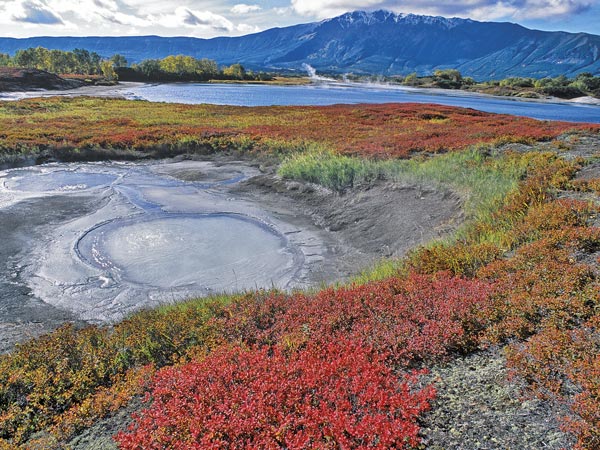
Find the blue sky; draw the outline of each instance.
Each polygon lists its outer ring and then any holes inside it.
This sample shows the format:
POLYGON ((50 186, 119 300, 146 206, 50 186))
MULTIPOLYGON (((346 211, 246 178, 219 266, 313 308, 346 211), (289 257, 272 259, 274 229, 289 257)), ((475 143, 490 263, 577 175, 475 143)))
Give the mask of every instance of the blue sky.
POLYGON ((348 11, 386 9, 397 12, 471 18, 484 21, 506 21, 515 22, 531 28, 600 34, 600 0, 457 0, 451 1, 417 0, 243 0, 196 0, 176 1, 154 0, 0 0, 0 36, 24 37, 42 35, 106 35, 110 36, 155 34, 165 36, 188 36, 205 37, 242 35, 274 27, 314 21, 335 16, 348 11))

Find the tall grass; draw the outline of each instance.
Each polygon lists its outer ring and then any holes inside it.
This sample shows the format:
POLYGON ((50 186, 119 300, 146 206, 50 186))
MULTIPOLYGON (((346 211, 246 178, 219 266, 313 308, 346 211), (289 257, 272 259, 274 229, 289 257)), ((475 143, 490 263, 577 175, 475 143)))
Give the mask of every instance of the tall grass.
MULTIPOLYGON (((339 191, 370 184, 377 180, 385 180, 410 185, 443 189, 450 189, 460 195, 464 200, 464 209, 467 219, 464 225, 451 236, 431 243, 426 246, 451 247, 457 240, 472 239, 471 227, 475 224, 492 225, 493 216, 507 196, 518 189, 519 181, 524 177, 531 162, 529 156, 513 153, 500 153, 486 146, 475 146, 463 151, 443 154, 426 158, 422 156, 407 160, 395 159, 377 160, 346 156, 333 153, 322 146, 315 146, 308 151, 291 155, 284 159, 279 169, 279 175, 285 178, 305 180, 339 191)), ((381 280, 394 275, 403 270, 407 259, 384 259, 351 279, 351 282, 361 284, 375 280, 381 280)), ((501 247, 500 242, 503 231, 494 232, 495 226, 486 226, 489 232, 478 236, 479 241, 501 247)))
POLYGON ((444 154, 426 158, 375 160, 336 154, 321 145, 315 145, 306 152, 291 155, 284 159, 278 171, 279 175, 285 178, 303 180, 319 184, 338 191, 372 183, 377 180, 384 180, 426 187, 449 188, 465 197, 465 210, 471 219, 484 220, 498 207, 498 203, 509 193, 517 188, 518 182, 525 174, 528 164, 527 159, 521 158, 514 154, 500 154, 485 146, 476 146, 463 151, 444 154))

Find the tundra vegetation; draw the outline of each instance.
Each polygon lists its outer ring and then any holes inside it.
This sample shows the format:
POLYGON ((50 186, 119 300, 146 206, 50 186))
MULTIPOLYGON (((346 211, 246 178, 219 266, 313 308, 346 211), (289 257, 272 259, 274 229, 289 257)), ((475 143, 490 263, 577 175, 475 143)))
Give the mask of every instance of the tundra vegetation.
POLYGON ((145 405, 130 428, 115 437, 121 448, 413 448, 419 444, 419 416, 430 408, 436 389, 422 380, 428 367, 493 344, 505 346, 510 368, 527 383, 529 392, 570 407, 563 427, 577 438, 577 449, 597 449, 600 442, 600 288, 598 279, 600 178, 576 179, 576 175, 586 164, 597 164, 598 148, 593 158, 567 157, 570 142, 600 133, 600 126, 538 121, 456 108, 428 105, 357 105, 322 107, 241 108, 218 106, 161 105, 117 100, 52 98, 1 104, 0 152, 7 157, 55 157, 65 159, 172 155, 185 152, 237 152, 278 158, 282 177, 322 184, 340 193, 380 180, 414 181, 427 180, 462 191, 469 219, 454 238, 428 244, 347 284, 311 292, 260 291, 192 300, 138 313, 110 327, 66 325, 49 334, 17 346, 11 354, 0 357, 0 448, 51 448, 145 393, 145 405), (531 151, 506 150, 502 143, 531 143, 531 151), (552 140, 568 133, 569 140, 552 140), (544 151, 535 148, 544 139, 544 151))

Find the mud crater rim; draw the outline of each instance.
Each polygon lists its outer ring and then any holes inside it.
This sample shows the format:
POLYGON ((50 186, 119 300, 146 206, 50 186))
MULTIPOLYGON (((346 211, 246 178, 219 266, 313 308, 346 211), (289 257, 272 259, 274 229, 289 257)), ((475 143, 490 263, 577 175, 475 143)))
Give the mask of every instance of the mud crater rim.
POLYGON ((83 191, 111 186, 120 178, 119 174, 106 172, 101 170, 86 170, 82 171, 75 169, 62 168, 34 169, 30 167, 8 170, 2 182, 3 189, 13 192, 19 192, 33 194, 56 193, 62 193, 72 191, 83 191))
MULTIPOLYGON (((126 267, 119 261, 120 257, 112 258, 110 252, 111 240, 116 236, 125 253, 130 250, 126 240, 119 239, 119 234, 131 230, 135 232, 141 227, 162 224, 174 225, 175 230, 190 225, 198 225, 197 233, 189 226, 190 234, 176 235, 161 235, 157 237, 171 242, 174 238, 184 245, 189 242, 192 246, 195 240, 202 238, 203 226, 210 225, 209 221, 215 221, 236 223, 235 228, 242 227, 244 232, 257 231, 253 238, 262 236, 266 239, 262 243, 254 238, 251 247, 266 246, 267 250, 262 253, 273 252, 279 253, 281 257, 272 266, 275 271, 283 261, 290 267, 285 271, 291 279, 302 263, 302 255, 289 241, 285 235, 273 226, 256 218, 244 214, 227 212, 193 213, 177 213, 161 212, 109 220, 98 224, 86 231, 78 238, 74 246, 74 252, 81 261, 91 267, 105 271, 116 272, 127 283, 143 286, 164 287, 163 283, 153 283, 149 281, 141 281, 137 275, 127 275, 131 267, 126 267)), ((210 246, 218 246, 219 242, 229 240, 227 243, 223 242, 223 246, 243 247, 243 239, 235 235, 235 230, 227 230, 224 236, 214 236, 214 229, 209 229, 208 233, 213 241, 210 246)), ((189 268, 190 275, 207 270, 205 264, 197 259, 193 259, 194 266, 189 268)), ((167 257, 164 266, 167 271, 169 258, 179 258, 177 252, 182 250, 175 245, 170 253, 159 255, 159 258, 167 257)), ((219 267, 237 264, 239 253, 231 260, 222 261, 219 267)), ((248 253, 248 258, 254 255, 248 253)), ((183 285, 195 284, 190 282, 183 285)))

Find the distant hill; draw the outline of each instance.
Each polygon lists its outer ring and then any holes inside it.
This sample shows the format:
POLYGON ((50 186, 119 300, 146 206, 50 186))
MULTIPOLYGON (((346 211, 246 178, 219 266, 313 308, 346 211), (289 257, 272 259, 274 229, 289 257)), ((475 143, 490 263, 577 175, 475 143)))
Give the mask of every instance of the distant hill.
POLYGON ((438 68, 454 68, 478 80, 495 79, 518 76, 544 77, 562 75, 572 76, 582 72, 600 73, 600 36, 583 33, 551 32, 533 30, 511 23, 481 22, 465 19, 424 16, 409 14, 397 14, 387 11, 365 12, 357 11, 319 22, 272 29, 246 36, 203 39, 184 37, 171 38, 152 36, 126 37, 39 37, 23 39, 0 38, 0 52, 13 54, 19 49, 40 46, 52 49, 70 50, 81 47, 108 57, 116 53, 124 55, 131 63, 150 58, 161 58, 171 54, 184 54, 196 57, 214 59, 220 64, 230 64, 239 62, 252 69, 302 71, 303 64, 309 64, 320 72, 394 75, 415 72, 423 76, 438 68))

